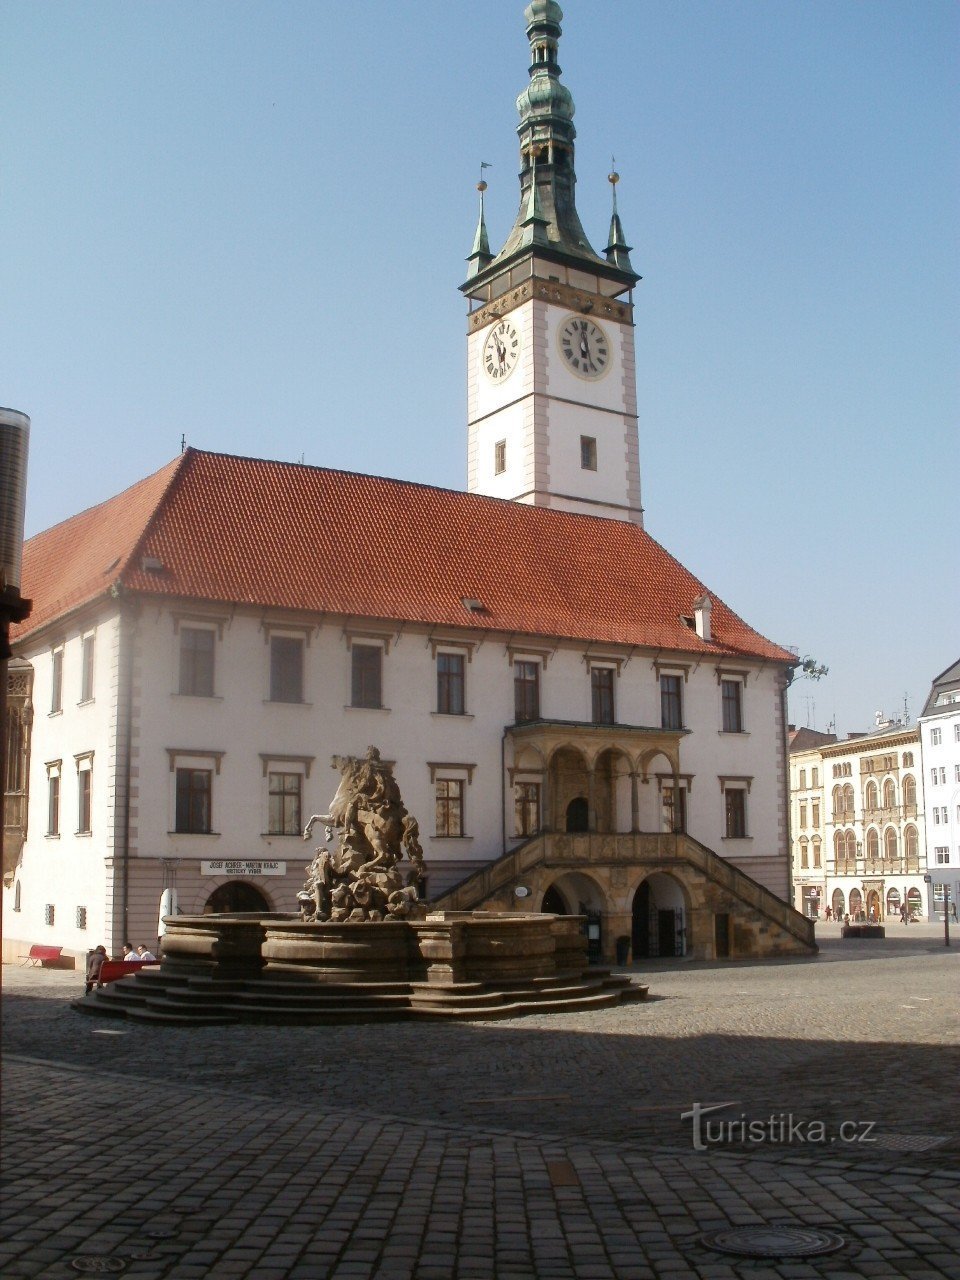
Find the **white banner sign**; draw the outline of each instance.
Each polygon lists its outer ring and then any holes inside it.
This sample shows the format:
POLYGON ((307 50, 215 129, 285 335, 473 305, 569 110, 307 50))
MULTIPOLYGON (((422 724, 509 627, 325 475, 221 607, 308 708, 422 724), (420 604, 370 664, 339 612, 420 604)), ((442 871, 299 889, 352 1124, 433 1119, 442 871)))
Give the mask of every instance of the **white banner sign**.
POLYGON ((281 876, 286 874, 286 861, 238 861, 214 860, 201 862, 201 874, 207 876, 231 876, 236 877, 281 876))

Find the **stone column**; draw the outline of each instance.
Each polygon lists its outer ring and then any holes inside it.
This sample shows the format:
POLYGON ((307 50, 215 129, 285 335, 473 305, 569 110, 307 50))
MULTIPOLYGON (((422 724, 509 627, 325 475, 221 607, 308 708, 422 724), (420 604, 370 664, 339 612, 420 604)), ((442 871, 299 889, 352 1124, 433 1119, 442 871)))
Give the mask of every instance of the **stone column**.
POLYGON ((597 829, 596 814, 596 781, 595 768, 591 765, 588 769, 588 830, 591 834, 595 833, 597 829))
POLYGON ((639 822, 639 805, 638 776, 635 770, 631 770, 630 774, 631 792, 631 833, 636 834, 640 831, 639 822))

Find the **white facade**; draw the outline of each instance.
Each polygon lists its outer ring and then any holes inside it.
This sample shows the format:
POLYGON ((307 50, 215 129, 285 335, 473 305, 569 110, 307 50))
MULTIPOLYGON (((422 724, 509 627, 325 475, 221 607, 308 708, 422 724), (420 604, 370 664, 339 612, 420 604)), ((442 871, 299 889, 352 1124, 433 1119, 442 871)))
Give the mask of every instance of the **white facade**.
POLYGON ((949 903, 950 919, 955 919, 954 909, 960 901, 960 662, 938 677, 919 721, 925 798, 924 805, 928 843, 929 900, 928 907, 931 918, 943 918, 945 900, 949 903))
MULTIPOLYGON (((515 679, 520 662, 536 667, 541 719, 570 725, 570 743, 592 718, 591 668, 606 665, 612 672, 617 725, 660 726, 660 676, 674 671, 682 682, 684 734, 678 751, 688 833, 781 896, 786 896, 783 805, 782 730, 782 674, 773 664, 704 662, 606 647, 604 653, 587 654, 588 645, 543 637, 527 642, 465 630, 445 633, 355 619, 321 619, 145 601, 94 614, 34 639, 20 650, 34 671, 27 842, 4 896, 4 938, 11 955, 33 942, 54 942, 77 954, 103 941, 114 951, 125 940, 151 942, 156 938, 160 894, 173 886, 181 912, 202 912, 219 886, 242 879, 274 910, 293 910, 310 852, 298 835, 271 833, 270 787, 281 774, 299 791, 295 831, 311 813, 325 812, 339 777, 330 767, 333 754, 360 754, 373 743, 392 761, 405 802, 420 823, 432 897, 521 842, 515 789, 525 782, 547 788, 542 773, 514 759, 515 679), (291 640, 302 655, 302 701, 271 700, 271 652, 276 637, 291 640), (209 833, 179 831, 177 789, 183 770, 209 777, 209 833), (356 646, 382 652, 382 708, 353 706, 352 674, 356 646), (210 635, 213 692, 201 697, 182 692, 185 635, 210 635), (438 712, 438 666, 444 653, 464 660, 464 714, 438 712), (438 796, 443 788, 462 794, 462 835, 439 834, 438 796), (742 686, 742 732, 723 732, 721 676, 742 686), (744 793, 745 833, 727 836, 725 794, 731 787, 744 793), (92 697, 82 697, 84 639, 95 644, 92 697), (80 818, 82 774, 90 771, 90 821, 80 818), (62 662, 62 709, 53 711, 56 662, 62 662), (59 777, 59 822, 50 818, 52 776, 59 777), (218 862, 265 864, 223 869, 203 865, 218 862)), ((633 783, 625 770, 615 777, 607 830, 658 832, 671 829, 664 793, 674 779, 663 759, 633 783), (637 792, 636 828, 631 803, 631 785, 637 792)))

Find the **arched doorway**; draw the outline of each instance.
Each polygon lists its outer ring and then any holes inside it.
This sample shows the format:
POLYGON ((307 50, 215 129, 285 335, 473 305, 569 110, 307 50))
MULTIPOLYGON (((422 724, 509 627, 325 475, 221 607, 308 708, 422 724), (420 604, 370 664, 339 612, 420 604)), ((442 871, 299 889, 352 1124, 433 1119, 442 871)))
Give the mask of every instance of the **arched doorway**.
POLYGON ((842 920, 845 908, 845 900, 843 891, 839 889, 834 889, 832 896, 832 909, 834 920, 842 920))
POLYGON ((589 831, 589 810, 588 801, 581 795, 571 800, 567 807, 566 814, 566 832, 571 833, 584 833, 589 831))
POLYGON ((540 911, 557 914, 576 914, 584 917, 583 931, 588 941, 588 959, 590 963, 599 963, 603 957, 603 938, 602 929, 606 903, 604 896, 598 885, 587 875, 572 871, 562 875, 545 890, 541 904, 540 911))
POLYGON ((238 913, 266 913, 271 911, 271 907, 264 895, 256 886, 244 881, 229 881, 215 889, 209 897, 203 909, 203 914, 238 913))
POLYGON ((569 914, 569 910, 563 897, 555 885, 550 885, 544 895, 540 910, 544 913, 560 915, 569 914))
POLYGON ((866 913, 868 921, 872 923, 878 923, 882 918, 882 902, 880 894, 876 889, 872 889, 867 892, 866 901, 866 913))
POLYGON ((849 894, 849 911, 850 917, 853 922, 857 921, 863 913, 863 901, 861 891, 857 888, 852 888, 849 894))
POLYGON ((901 896, 899 890, 895 888, 890 888, 887 893, 887 917, 894 918, 900 914, 901 908, 901 896))
POLYGON ((685 936, 686 905, 682 887, 671 876, 655 872, 639 885, 634 895, 632 910, 632 946, 634 959, 641 958, 682 956, 686 951, 685 936))
POLYGON ((907 893, 907 898, 908 914, 910 918, 922 919, 923 913, 923 909, 922 896, 920 890, 916 888, 910 888, 907 893))

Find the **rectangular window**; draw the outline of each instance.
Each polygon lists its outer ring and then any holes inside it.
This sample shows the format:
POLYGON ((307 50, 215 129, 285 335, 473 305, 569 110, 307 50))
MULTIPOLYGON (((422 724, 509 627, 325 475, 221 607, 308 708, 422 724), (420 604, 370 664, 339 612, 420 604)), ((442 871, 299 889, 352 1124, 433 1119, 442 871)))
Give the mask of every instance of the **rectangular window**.
POLYGON ((807 805, 805 802, 801 802, 799 806, 799 825, 801 829, 806 828, 807 824, 807 805))
POLYGON ((806 790, 806 769, 800 769, 799 774, 798 788, 801 790, 806 790))
POLYGON ((87 926, 87 910, 85 906, 76 906, 76 913, 75 922, 77 930, 86 930, 87 926))
POLYGON ((939 781, 942 786, 946 784, 946 766, 941 766, 939 770, 939 781))
POLYGON ((60 834, 60 790, 61 782, 59 773, 50 773, 48 777, 48 800, 47 835, 56 836, 60 834))
POLYGON ((811 824, 814 829, 818 829, 820 825, 820 805, 818 801, 814 801, 811 806, 812 810, 811 824))
POLYGON ((55 922, 55 904, 45 904, 44 909, 44 924, 52 926, 55 922))
POLYGON ((183 627, 180 631, 180 656, 179 691, 180 695, 212 697, 214 693, 214 660, 215 632, 210 629, 183 627))
POLYGON ((613 668, 593 667, 591 671, 592 713, 592 721, 596 724, 615 724, 614 689, 615 672, 613 668))
POLYGON ((303 663, 304 643, 302 639, 284 636, 272 636, 270 641, 271 657, 270 680, 270 700, 275 702, 296 703, 303 703, 303 663))
POLYGON ((948 814, 948 806, 942 806, 941 812, 942 814, 942 824, 947 825, 949 821, 948 814))
POLYGON ((812 772, 811 787, 816 788, 819 784, 819 771, 816 767, 812 768, 812 772))
POLYGON ((50 710, 51 714, 62 712, 63 657, 63 648, 58 648, 52 652, 52 672, 51 701, 50 710))
POLYGON ((351 705, 355 707, 374 708, 382 708, 382 668, 383 650, 380 646, 353 644, 351 650, 351 705))
POLYGON ((522 782, 515 785, 515 822, 517 835, 527 837, 535 836, 540 828, 540 784, 533 782, 522 782))
POLYGON ((931 745, 941 745, 942 737, 942 733, 941 728, 937 727, 931 728, 931 745))
POLYGON ((300 835, 302 830, 301 815, 302 774, 294 772, 270 772, 269 777, 269 810, 268 835, 300 835))
POLYGON ((960 743, 960 723, 954 724, 954 741, 960 743))
POLYGON ((955 781, 960 782, 960 764, 955 764, 955 781))
POLYGON ((506 469, 506 440, 500 440, 495 443, 495 474, 502 474, 506 469))
POLYGON ((949 847, 935 847, 935 860, 936 864, 940 865, 949 864, 949 847))
POLYGON ((940 825, 940 810, 938 806, 934 806, 933 811, 933 820, 935 825, 940 825))
POLYGON ((211 832, 212 771, 203 769, 176 768, 176 809, 175 830, 179 833, 207 834, 211 832))
POLYGON ((463 780, 437 778, 436 783, 436 833, 438 837, 460 837, 464 835, 463 814, 463 780))
MULTIPOLYGON (((729 733, 739 733, 743 731, 742 701, 742 682, 734 680, 722 680, 722 709, 723 731, 729 733)), ((805 771, 801 771, 801 775, 804 779, 800 786, 805 787, 805 771)))
POLYGON ((821 868, 821 845, 819 841, 815 839, 813 843, 813 864, 815 868, 821 868))
POLYGON ((597 471, 597 443, 596 438, 581 435, 580 439, 581 457, 581 469, 597 471))
POLYGON ((83 637, 82 646, 81 702, 92 701, 94 694, 95 636, 91 634, 83 637))
POLYGON ((462 715, 465 711, 464 685, 465 681, 465 662, 463 654, 437 653, 438 698, 437 707, 440 714, 462 715))
POLYGON ((515 661, 514 666, 515 718, 517 723, 534 721, 540 718, 539 691, 539 663, 531 661, 515 661))
POLYGON ((78 825, 77 830, 79 834, 90 834, 92 829, 92 814, 91 810, 92 790, 92 771, 88 767, 78 772, 78 825))
POLYGON ((931 770, 931 785, 937 785, 937 770, 934 766, 931 770))
POLYGON ((686 799, 686 788, 682 786, 677 788, 670 786, 665 786, 663 790, 663 807, 664 829, 672 833, 682 833, 686 831, 687 812, 686 799))
POLYGON ((683 727, 682 712, 681 677, 677 675, 662 674, 660 678, 661 712, 661 724, 662 728, 679 730, 683 727))
POLYGON ((746 834, 746 794, 744 789, 727 787, 724 792, 725 802, 725 834, 727 838, 744 838, 746 834))

